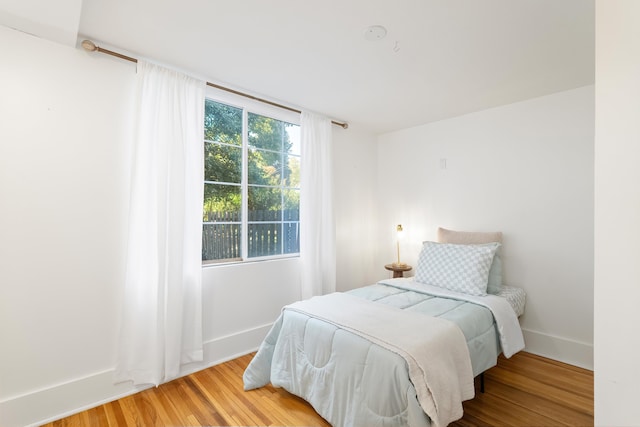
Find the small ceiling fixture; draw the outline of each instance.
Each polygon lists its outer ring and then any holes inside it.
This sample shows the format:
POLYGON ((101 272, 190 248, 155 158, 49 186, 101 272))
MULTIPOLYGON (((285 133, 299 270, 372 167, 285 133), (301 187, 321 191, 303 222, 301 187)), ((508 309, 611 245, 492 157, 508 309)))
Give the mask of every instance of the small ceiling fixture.
POLYGON ((365 31, 364 34, 365 39, 371 41, 377 41, 386 37, 387 31, 385 27, 378 25, 368 27, 365 31))

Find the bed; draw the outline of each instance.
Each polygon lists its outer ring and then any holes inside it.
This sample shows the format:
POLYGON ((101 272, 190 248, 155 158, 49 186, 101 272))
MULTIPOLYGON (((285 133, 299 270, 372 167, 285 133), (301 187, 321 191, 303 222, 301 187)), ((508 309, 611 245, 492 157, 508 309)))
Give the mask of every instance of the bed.
POLYGON ((462 416, 462 401, 474 398, 474 377, 495 365, 500 351, 508 357, 525 347, 517 317, 524 311, 524 293, 519 289, 502 285, 488 292, 490 270, 495 267, 500 242, 462 244, 425 242, 418 261, 415 278, 391 279, 343 293, 336 293, 312 298, 285 307, 242 377, 247 391, 271 383, 307 400, 322 417, 335 426, 445 426, 462 416), (460 277, 479 274, 472 281, 460 277), (469 265, 478 268, 469 274, 469 265), (459 261, 470 256, 474 261, 459 261))

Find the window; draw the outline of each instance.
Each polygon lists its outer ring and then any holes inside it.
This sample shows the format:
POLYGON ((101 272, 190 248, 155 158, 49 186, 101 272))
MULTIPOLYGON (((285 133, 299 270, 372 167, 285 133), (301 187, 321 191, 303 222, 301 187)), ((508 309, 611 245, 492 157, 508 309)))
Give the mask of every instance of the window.
POLYGON ((207 99, 205 103, 205 124, 204 147, 205 170, 204 175, 203 236, 202 260, 207 263, 238 261, 254 258, 297 255, 299 251, 300 233, 299 228, 300 133, 299 126, 288 122, 252 112, 242 108, 207 99))

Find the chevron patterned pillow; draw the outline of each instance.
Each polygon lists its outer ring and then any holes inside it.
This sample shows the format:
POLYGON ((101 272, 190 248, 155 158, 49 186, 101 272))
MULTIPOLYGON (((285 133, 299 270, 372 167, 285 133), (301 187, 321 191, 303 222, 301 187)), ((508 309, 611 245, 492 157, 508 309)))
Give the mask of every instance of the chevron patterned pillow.
POLYGON ((438 243, 426 241, 423 245, 416 267, 415 281, 437 286, 458 292, 474 295, 486 295, 489 273, 494 256, 501 243, 495 243, 483 245, 469 245, 438 243))

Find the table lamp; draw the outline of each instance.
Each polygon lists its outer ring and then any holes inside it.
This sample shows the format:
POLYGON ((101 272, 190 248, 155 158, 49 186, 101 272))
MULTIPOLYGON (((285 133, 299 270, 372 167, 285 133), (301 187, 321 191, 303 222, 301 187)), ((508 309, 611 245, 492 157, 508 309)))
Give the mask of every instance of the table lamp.
POLYGON ((400 241, 402 237, 403 233, 403 229, 401 224, 398 224, 396 228, 397 236, 397 261, 392 264, 395 267, 404 267, 408 264, 400 261, 400 241))

